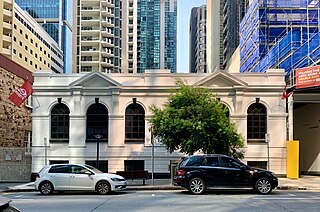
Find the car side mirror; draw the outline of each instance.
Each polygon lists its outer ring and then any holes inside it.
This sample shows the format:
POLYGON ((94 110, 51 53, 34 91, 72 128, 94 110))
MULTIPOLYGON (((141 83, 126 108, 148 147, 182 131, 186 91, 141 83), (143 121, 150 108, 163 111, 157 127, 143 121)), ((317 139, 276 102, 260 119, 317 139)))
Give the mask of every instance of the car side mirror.
POLYGON ((246 170, 247 169, 246 166, 242 166, 241 165, 240 170, 246 170))
POLYGON ((93 173, 89 171, 86 171, 85 174, 90 175, 88 176, 93 175, 93 173))

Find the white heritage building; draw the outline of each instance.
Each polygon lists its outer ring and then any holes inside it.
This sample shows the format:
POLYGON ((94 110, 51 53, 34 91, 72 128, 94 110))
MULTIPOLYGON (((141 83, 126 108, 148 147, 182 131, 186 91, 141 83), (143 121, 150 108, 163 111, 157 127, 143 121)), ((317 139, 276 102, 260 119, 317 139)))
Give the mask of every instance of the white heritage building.
POLYGON ((154 177, 170 177, 170 165, 174 164, 184 155, 178 152, 170 154, 158 141, 152 146, 149 119, 151 115, 150 105, 162 106, 170 93, 169 89, 174 88, 176 79, 179 78, 191 85, 207 87, 217 94, 221 102, 229 108, 230 119, 235 122, 239 133, 244 137, 245 145, 245 157, 243 161, 248 164, 267 168, 268 160, 271 171, 284 175, 286 171, 286 103, 281 97, 284 86, 284 72, 280 70, 269 70, 265 73, 252 73, 248 74, 220 72, 209 74, 189 74, 185 73, 177 74, 171 74, 169 70, 148 70, 144 74, 107 74, 96 72, 85 74, 60 75, 42 71, 34 73, 34 84, 32 124, 33 131, 32 172, 38 172, 45 164, 56 163, 86 163, 95 165, 97 157, 97 142, 99 146, 99 168, 112 173, 125 170, 147 170, 150 174, 154 163, 154 177), (269 146, 265 139, 266 132, 269 136, 269 146), (95 135, 102 135, 98 142, 95 135), (154 153, 152 158, 152 148, 154 153))

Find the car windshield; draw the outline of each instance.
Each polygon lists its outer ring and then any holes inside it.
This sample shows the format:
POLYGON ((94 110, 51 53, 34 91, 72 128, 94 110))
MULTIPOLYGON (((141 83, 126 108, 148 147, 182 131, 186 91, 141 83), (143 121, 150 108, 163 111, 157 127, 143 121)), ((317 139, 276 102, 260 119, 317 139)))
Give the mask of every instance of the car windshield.
POLYGON ((188 157, 184 159, 183 160, 180 164, 180 166, 200 166, 202 164, 203 158, 204 157, 188 157))
POLYGON ((103 173, 103 172, 96 168, 92 166, 88 165, 84 165, 85 167, 90 169, 96 173, 96 174, 100 174, 103 173))

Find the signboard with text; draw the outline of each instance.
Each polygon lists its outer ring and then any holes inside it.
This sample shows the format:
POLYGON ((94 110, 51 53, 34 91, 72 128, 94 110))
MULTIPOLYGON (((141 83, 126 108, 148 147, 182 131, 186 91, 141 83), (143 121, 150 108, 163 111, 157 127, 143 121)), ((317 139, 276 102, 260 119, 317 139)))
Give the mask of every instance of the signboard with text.
POLYGON ((303 88, 320 86, 320 66, 311 66, 313 67, 301 68, 296 70, 296 88, 303 88))

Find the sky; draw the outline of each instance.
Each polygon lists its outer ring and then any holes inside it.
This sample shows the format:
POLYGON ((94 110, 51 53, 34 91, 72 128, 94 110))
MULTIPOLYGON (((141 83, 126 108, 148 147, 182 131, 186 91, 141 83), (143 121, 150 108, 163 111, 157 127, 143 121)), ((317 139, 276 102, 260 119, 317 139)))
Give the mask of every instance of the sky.
POLYGON ((192 7, 197 7, 205 4, 207 0, 177 0, 178 4, 177 25, 177 73, 188 73, 189 71, 189 23, 190 15, 192 7))

